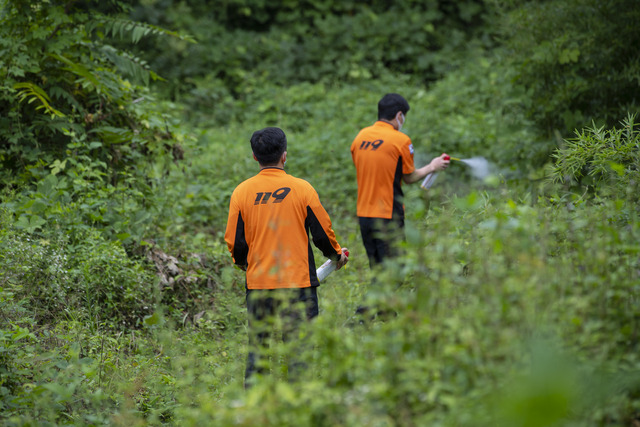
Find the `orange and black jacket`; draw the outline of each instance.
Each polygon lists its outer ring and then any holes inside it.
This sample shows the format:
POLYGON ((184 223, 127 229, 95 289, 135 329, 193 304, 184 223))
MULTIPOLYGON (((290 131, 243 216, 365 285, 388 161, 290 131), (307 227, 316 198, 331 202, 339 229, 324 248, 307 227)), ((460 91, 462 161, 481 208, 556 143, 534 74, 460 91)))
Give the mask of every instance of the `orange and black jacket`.
POLYGON ((327 257, 335 260, 339 258, 342 251, 336 239, 329 216, 323 207, 315 190, 308 182, 290 175, 280 168, 264 168, 255 176, 241 183, 234 191, 231 197, 225 240, 236 265, 246 268, 246 284, 248 289, 302 288, 320 285, 317 278, 313 253, 309 238, 310 232, 314 244, 327 257))
POLYGON ((357 209, 357 216, 362 217, 391 219, 396 218, 404 218, 403 194, 401 186, 402 182, 402 175, 412 173, 415 169, 413 157, 414 150, 410 138, 405 134, 395 129, 391 124, 379 120, 373 125, 362 129, 351 144, 351 152, 356 171, 358 188, 357 209))

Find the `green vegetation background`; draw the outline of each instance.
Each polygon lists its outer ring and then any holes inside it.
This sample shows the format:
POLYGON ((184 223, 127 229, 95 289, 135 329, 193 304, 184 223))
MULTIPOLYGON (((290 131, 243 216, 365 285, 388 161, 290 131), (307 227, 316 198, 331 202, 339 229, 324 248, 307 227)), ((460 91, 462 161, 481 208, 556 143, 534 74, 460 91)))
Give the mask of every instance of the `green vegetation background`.
MULTIPOLYGON (((263 0, 187 1, 0 1, 0 375, 0 419, 3 425, 377 425, 631 426, 640 423, 640 276, 638 91, 640 84, 640 8, 635 0, 446 0, 350 1, 263 0), (267 126, 283 127, 289 139, 288 171, 313 183, 331 216, 341 244, 350 248, 351 262, 319 288, 321 316, 303 331, 313 345, 307 374, 296 383, 285 382, 286 370, 279 370, 246 393, 242 386, 246 341, 243 274, 233 268, 223 240, 229 197, 235 185, 257 172, 247 141, 254 130, 267 126), (355 216, 356 182, 348 147, 359 129, 375 121, 377 100, 386 92, 404 93, 412 107, 404 130, 412 137, 419 165, 444 151, 459 158, 482 156, 491 161, 492 175, 477 181, 463 165, 454 163, 429 191, 406 186, 407 234, 403 263, 391 265, 373 286, 355 216), (385 306, 399 315, 360 324, 353 311, 363 303, 385 306)), ((282 362, 290 348, 276 344, 272 360, 282 362)))

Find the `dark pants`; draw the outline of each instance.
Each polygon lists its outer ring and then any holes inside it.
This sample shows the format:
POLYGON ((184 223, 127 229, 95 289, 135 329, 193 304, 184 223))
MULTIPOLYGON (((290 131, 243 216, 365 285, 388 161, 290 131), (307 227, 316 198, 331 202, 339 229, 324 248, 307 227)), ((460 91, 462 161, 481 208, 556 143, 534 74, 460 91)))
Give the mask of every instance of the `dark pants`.
MULTIPOLYGON (((278 323, 280 323, 282 332, 282 338, 285 343, 293 340, 300 324, 310 320, 318 315, 319 311, 316 287, 303 288, 266 290, 247 290, 246 295, 249 328, 249 347, 245 375, 245 389, 250 383, 250 379, 254 373, 265 374, 270 371, 267 352, 269 346, 269 342, 278 323)), ((294 356, 289 359, 289 379, 294 380, 297 373, 305 365, 294 356)))
POLYGON ((364 247, 365 247, 371 268, 383 263, 385 259, 396 257, 399 255, 399 243, 404 240, 404 219, 390 219, 359 217, 359 223, 364 247))
MULTIPOLYGON (((369 260, 370 268, 373 269, 381 267, 384 261, 401 257, 401 252, 400 243, 404 241, 404 218, 394 218, 390 219, 359 217, 359 222, 363 243, 369 260)), ((382 319, 391 317, 396 315, 394 311, 377 304, 375 306, 361 305, 357 307, 356 314, 366 319, 372 320, 378 318, 382 319)), ((375 274, 369 287, 376 288, 378 284, 375 274)))

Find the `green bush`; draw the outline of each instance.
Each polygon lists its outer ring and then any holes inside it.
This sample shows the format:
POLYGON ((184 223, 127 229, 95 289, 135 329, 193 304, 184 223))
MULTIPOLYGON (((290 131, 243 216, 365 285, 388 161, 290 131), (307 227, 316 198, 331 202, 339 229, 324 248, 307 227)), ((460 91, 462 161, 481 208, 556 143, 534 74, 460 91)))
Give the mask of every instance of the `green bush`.
POLYGON ((13 395, 22 384, 25 372, 17 362, 31 356, 34 350, 32 343, 34 336, 31 332, 31 328, 33 321, 29 316, 23 300, 16 300, 16 291, 20 291, 20 287, 15 287, 5 283, 0 290, 0 314, 4 318, 0 330, 0 396, 1 394, 0 407, 5 411, 11 409, 12 405, 9 396, 13 395))
MULTIPOLYGON (((219 299, 219 310, 223 310, 224 297, 217 295, 225 290, 224 277, 228 275, 221 267, 219 259, 192 254, 188 257, 178 259, 161 251, 156 247, 149 249, 142 248, 141 254, 144 258, 128 254, 121 243, 105 240, 97 230, 79 236, 81 243, 72 244, 59 236, 42 236, 23 234, 9 234, 0 238, 0 253, 3 269, 0 275, 1 280, 18 288, 17 294, 32 313, 34 320, 39 324, 47 324, 63 318, 104 326, 117 330, 142 327, 144 319, 161 306, 165 306, 173 319, 178 323, 193 322, 194 316, 211 307, 214 301, 219 299)), ((234 323, 223 317, 221 312, 216 321, 220 324, 234 323)))
MULTIPOLYGON (((86 14, 91 2, 62 5, 49 2, 6 1, 0 10, 0 58, 2 81, 0 88, 0 153, 2 190, 16 193, 7 208, 16 213, 16 226, 28 232, 40 231, 45 226, 86 229, 94 226, 103 227, 110 238, 123 240, 132 235, 138 242, 143 236, 137 234, 149 216, 139 205, 146 207, 145 198, 152 203, 149 166, 141 167, 144 158, 151 163, 164 156, 178 161, 183 157, 178 136, 170 133, 175 127, 157 109, 154 98, 147 88, 149 81, 158 77, 142 60, 114 47, 109 38, 126 37, 129 44, 134 44, 147 35, 174 37, 189 42, 188 38, 145 24, 119 19, 100 13, 86 14)), ((122 10, 123 3, 111 2, 105 9, 109 14, 122 10)))
MULTIPOLYGON (((32 298, 25 296, 21 286, 13 284, 10 277, 3 276, 0 292, 0 360, 0 419, 3 425, 21 425, 55 423, 68 423, 70 419, 83 420, 88 423, 105 421, 109 417, 98 415, 113 402, 99 389, 102 373, 99 361, 86 356, 86 352, 92 352, 81 338, 83 326, 76 323, 73 333, 53 330, 50 326, 38 326, 39 313, 34 310, 32 298)), ((59 308, 70 315, 69 307, 59 308)))
POLYGON ((152 313, 157 299, 157 280, 145 265, 128 256, 121 244, 102 240, 98 232, 87 234, 82 244, 69 248, 69 258, 73 260, 70 266, 70 283, 75 283, 75 293, 80 296, 88 319, 94 319, 101 324, 107 324, 116 328, 139 326, 144 316, 152 313))
POLYGON ((62 232, 37 234, 16 232, 10 229, 5 229, 0 235, 0 259, 2 266, 0 277, 3 282, 19 290, 14 293, 30 311, 33 319, 41 325, 66 317, 97 324, 106 324, 117 329, 139 324, 144 316, 152 312, 156 299, 156 279, 143 265, 128 256, 120 243, 106 241, 97 230, 83 234, 78 243, 72 243, 62 232))
POLYGON ((542 2, 522 0, 508 2, 493 2, 500 6, 494 27, 496 34, 507 50, 504 59, 517 73, 515 81, 528 94, 525 105, 531 118, 550 136, 557 130, 563 136, 568 135, 575 130, 589 125, 593 121, 612 126, 628 112, 638 112, 638 102, 634 97, 640 72, 640 55, 634 47, 640 42, 639 35, 635 28, 640 15, 636 0, 617 0, 604 2, 596 0, 555 0, 542 2))
POLYGON ((611 197, 629 201, 634 204, 638 202, 638 194, 640 179, 640 155, 638 151, 640 140, 640 131, 635 120, 635 115, 630 115, 621 122, 621 127, 608 129, 594 125, 576 133, 576 138, 565 140, 565 145, 554 154, 555 161, 550 178, 557 182, 565 183, 568 187, 579 191, 586 187, 594 189, 599 193, 611 197))

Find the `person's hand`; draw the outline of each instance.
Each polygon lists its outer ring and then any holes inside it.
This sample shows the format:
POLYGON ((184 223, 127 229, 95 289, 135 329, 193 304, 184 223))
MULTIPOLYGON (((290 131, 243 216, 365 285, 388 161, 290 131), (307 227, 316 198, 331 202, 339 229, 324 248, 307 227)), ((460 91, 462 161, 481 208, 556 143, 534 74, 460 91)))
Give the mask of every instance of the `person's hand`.
POLYGON ((348 256, 345 254, 348 254, 348 249, 346 248, 342 248, 342 253, 340 258, 337 262, 336 269, 337 270, 341 269, 348 261, 348 256))
POLYGON ((430 163, 430 165, 433 171, 436 172, 442 171, 448 167, 450 163, 450 156, 445 153, 442 154, 442 155, 433 159, 430 163))

